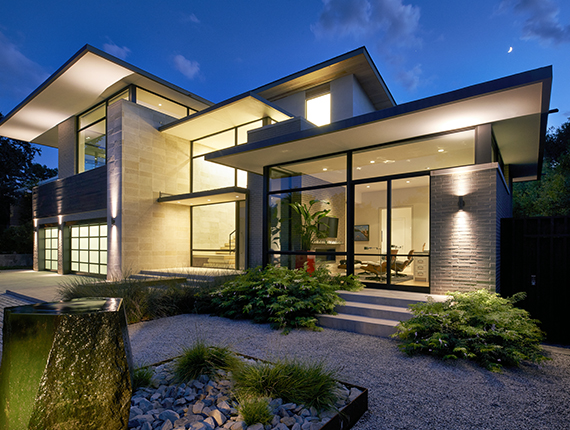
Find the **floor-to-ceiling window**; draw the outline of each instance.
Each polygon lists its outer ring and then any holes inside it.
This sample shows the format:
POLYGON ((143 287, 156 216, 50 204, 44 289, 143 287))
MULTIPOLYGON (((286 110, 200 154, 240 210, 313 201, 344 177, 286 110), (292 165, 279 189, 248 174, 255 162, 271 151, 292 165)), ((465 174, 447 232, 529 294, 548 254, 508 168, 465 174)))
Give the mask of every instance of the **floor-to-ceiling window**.
MULTIPOLYGON (((191 242, 192 266, 197 267, 224 268, 245 268, 245 200, 220 203, 213 199, 212 203, 193 207, 191 212, 192 238, 191 242)), ((225 188, 234 187, 247 188, 247 172, 206 161, 203 156, 212 151, 243 144, 247 142, 247 132, 260 127, 269 120, 260 119, 198 139, 192 142, 192 193, 206 193, 225 188)))
POLYGON ((430 250, 430 170, 474 164, 474 129, 348 152, 340 155, 268 167, 267 189, 267 262, 294 268, 324 265, 333 273, 352 272, 368 285, 416 290, 429 287, 430 250))
POLYGON ((270 169, 269 186, 269 260, 272 264, 294 268, 303 268, 306 264, 310 271, 317 266, 325 265, 329 271, 345 273, 346 267, 346 176, 346 155, 331 157, 274 167, 270 169))

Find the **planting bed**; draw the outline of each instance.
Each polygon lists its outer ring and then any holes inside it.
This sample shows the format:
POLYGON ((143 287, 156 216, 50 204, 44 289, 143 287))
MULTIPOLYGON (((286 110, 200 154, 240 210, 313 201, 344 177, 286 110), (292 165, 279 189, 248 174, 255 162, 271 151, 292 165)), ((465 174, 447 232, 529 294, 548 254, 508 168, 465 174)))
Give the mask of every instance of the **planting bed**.
MULTIPOLYGON (((226 429, 233 430, 336 430, 351 428, 368 408, 368 393, 366 389, 343 383, 338 383, 339 399, 335 406, 336 410, 322 411, 292 403, 284 403, 282 399, 271 399, 269 404, 273 418, 269 424, 251 423, 248 427, 238 410, 239 404, 232 394, 233 383, 227 373, 219 370, 219 377, 211 379, 204 375, 195 380, 179 384, 175 382, 174 372, 175 360, 171 360, 148 367, 152 370, 151 387, 141 388, 132 395, 129 429, 144 430, 181 430, 185 429, 200 430, 226 429)), ((242 357, 247 361, 255 360, 248 357, 242 357)))

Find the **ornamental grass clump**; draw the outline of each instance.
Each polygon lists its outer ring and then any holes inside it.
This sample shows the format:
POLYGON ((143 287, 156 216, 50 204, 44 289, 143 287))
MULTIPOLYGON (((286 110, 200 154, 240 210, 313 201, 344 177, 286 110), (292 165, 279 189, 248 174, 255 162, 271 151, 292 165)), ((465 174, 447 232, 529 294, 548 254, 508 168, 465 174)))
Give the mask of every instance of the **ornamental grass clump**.
POLYGON ((217 315, 234 319, 244 318, 251 319, 257 323, 270 323, 273 328, 283 329, 287 332, 293 328, 306 328, 317 330, 317 314, 333 314, 335 305, 344 302, 335 291, 344 287, 354 290, 362 288, 362 284, 353 277, 332 277, 325 268, 318 268, 312 274, 302 269, 293 270, 282 267, 267 266, 248 270, 245 274, 227 283, 219 290, 212 294, 212 301, 217 315))
POLYGON ((180 383, 190 381, 197 378, 201 375, 205 375, 211 378, 216 376, 219 370, 231 370, 239 367, 241 362, 238 358, 228 347, 213 346, 207 345, 203 340, 197 340, 191 347, 183 349, 183 353, 176 362, 174 370, 175 379, 180 383))
POLYGON ((249 426, 258 423, 265 425, 270 423, 273 417, 269 404, 269 399, 265 398, 247 397, 237 399, 239 405, 238 410, 245 423, 249 426))
POLYGON ((307 408, 314 407, 319 410, 329 410, 334 408, 335 403, 339 397, 337 378, 338 371, 327 367, 323 362, 304 362, 297 360, 281 360, 275 363, 259 362, 253 364, 245 365, 234 371, 233 376, 235 383, 235 390, 239 397, 264 398, 281 398, 284 402, 289 403, 304 404, 307 408))
POLYGON ((494 371, 500 371, 503 366, 518 366, 524 361, 539 363, 546 359, 540 344, 545 335, 537 325, 538 321, 531 319, 528 312, 513 305, 524 298, 525 293, 519 293, 510 298, 503 298, 498 294, 483 290, 465 293, 447 293, 450 297, 443 302, 430 301, 409 306, 414 317, 397 325, 397 332, 393 335, 404 342, 398 347, 409 355, 420 353, 433 355, 445 359, 467 358, 473 360, 488 369, 494 371))
POLYGON ((132 383, 132 391, 134 392, 142 387, 149 387, 151 384, 152 377, 154 373, 152 369, 148 367, 141 367, 134 369, 132 383))

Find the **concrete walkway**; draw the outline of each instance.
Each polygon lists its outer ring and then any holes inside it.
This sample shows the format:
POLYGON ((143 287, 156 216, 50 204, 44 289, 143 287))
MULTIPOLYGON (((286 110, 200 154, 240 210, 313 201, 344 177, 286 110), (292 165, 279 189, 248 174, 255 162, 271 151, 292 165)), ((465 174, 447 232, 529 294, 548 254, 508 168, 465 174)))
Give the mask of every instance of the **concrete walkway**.
POLYGON ((69 282, 78 277, 77 275, 60 275, 54 272, 26 270, 0 270, 0 294, 4 294, 7 290, 47 302, 58 301, 59 297, 57 290, 62 283, 69 282))

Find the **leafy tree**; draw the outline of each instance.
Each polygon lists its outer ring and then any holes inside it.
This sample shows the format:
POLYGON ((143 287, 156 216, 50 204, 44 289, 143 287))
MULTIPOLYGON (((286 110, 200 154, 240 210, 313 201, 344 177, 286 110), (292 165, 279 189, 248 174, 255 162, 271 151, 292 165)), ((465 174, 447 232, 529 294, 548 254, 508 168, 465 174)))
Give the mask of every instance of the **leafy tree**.
MULTIPOLYGON (((57 169, 53 169, 43 165, 33 162, 34 157, 41 153, 40 149, 27 142, 19 141, 0 136, 0 236, 3 242, 2 253, 10 250, 17 251, 21 248, 22 236, 28 236, 31 244, 31 227, 27 225, 19 229, 17 227, 5 228, 9 225, 11 205, 21 199, 26 212, 29 212, 29 218, 24 218, 27 224, 31 224, 31 189, 41 181, 57 175, 57 169), (11 243, 18 245, 16 250, 11 243), (9 250, 3 248, 10 248, 9 250)), ((29 244, 23 246, 29 249, 29 244)), ((0 120, 4 117, 0 113, 0 120)))
POLYGON ((543 174, 540 181, 527 182, 514 184, 513 191, 513 212, 515 217, 570 215, 570 118, 557 129, 551 128, 548 132, 544 147, 543 174))

